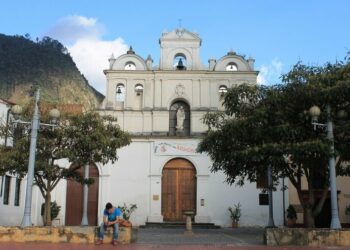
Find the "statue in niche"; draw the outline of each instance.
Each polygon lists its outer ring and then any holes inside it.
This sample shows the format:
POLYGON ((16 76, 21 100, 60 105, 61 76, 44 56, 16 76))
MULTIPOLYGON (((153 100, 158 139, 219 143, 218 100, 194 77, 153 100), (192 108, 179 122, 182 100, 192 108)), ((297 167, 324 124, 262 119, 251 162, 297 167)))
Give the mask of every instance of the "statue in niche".
POLYGON ((183 131, 184 127, 185 113, 184 109, 181 105, 177 111, 176 116, 177 122, 176 129, 179 131, 183 131))

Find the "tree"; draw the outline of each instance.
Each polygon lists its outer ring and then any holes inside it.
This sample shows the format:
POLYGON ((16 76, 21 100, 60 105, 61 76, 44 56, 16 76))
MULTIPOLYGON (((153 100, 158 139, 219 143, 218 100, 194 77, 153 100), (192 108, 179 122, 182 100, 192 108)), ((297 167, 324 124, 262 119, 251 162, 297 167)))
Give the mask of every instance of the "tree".
POLYGON ((115 162, 118 158, 116 149, 120 148, 129 144, 130 142, 130 138, 128 134, 120 129, 120 128, 116 123, 116 119, 110 116, 101 116, 97 113, 93 112, 89 112, 82 115, 73 116, 69 121, 69 125, 66 130, 66 135, 69 140, 70 147, 66 149, 66 153, 70 161, 79 165, 83 165, 97 162, 105 164, 109 161, 115 162))
MULTIPOLYGON (((130 140, 128 134, 122 131, 113 118, 109 117, 102 117, 95 113, 87 113, 77 116, 72 116, 55 128, 45 128, 41 129, 38 136, 34 177, 35 183, 38 187, 45 201, 44 224, 51 225, 51 194, 61 179, 69 179, 77 181, 81 183, 92 183, 92 179, 86 179, 79 173, 79 169, 85 162, 86 156, 89 155, 91 161, 105 163, 109 161, 113 162, 117 160, 117 149, 129 144, 130 140), (59 165, 57 160, 66 158, 75 163, 73 167, 67 169, 59 165)), ((1 156, 0 163, 0 174, 4 174, 8 171, 21 177, 25 176, 27 172, 29 153, 30 138, 28 133, 23 133, 21 137, 16 139, 13 147, 7 147, 1 146, 0 151, 1 156)))
MULTIPOLYGON (((322 67, 307 66, 300 63, 296 64, 290 72, 282 77, 284 84, 272 86, 242 85, 231 88, 224 97, 225 112, 220 113, 207 113, 204 118, 204 123, 208 125, 208 132, 198 146, 198 151, 208 153, 213 161, 212 172, 223 171, 229 184, 236 183, 243 186, 245 180, 253 182, 257 180, 257 176, 266 175, 266 169, 269 164, 272 168, 274 183, 278 182, 279 178, 287 177, 296 189, 306 218, 305 225, 309 227, 314 227, 314 219, 320 212, 326 199, 328 191, 328 159, 330 155, 330 143, 323 131, 314 131, 308 109, 313 105, 319 105, 323 111, 328 102, 333 108, 332 118, 335 125, 335 143, 338 175, 350 175, 349 165, 345 164, 349 159, 350 137, 349 116, 346 121, 340 120, 336 115, 336 111, 343 110, 350 114, 350 104, 348 100, 350 93, 350 70, 349 59, 345 63, 339 62, 333 64, 329 63, 322 67), (307 181, 308 189, 308 200, 303 199, 302 182, 303 177, 307 181), (317 201, 315 193, 321 191, 321 198, 317 201)), ((326 121, 324 113, 320 119, 326 121)))
MULTIPOLYGON (((129 144, 130 140, 129 135, 119 129, 116 124, 116 120, 111 117, 104 117, 104 120, 98 113, 91 112, 81 116, 73 117, 70 121, 70 125, 67 130, 67 138, 69 138, 70 146, 66 152, 69 160, 74 163, 79 167, 84 165, 85 169, 85 178, 88 178, 88 171, 90 164, 98 162, 105 164, 109 161, 115 162, 118 159, 116 149, 129 144)), ((84 192, 83 216, 82 225, 88 225, 87 212, 87 204, 88 183, 85 183, 84 192)))

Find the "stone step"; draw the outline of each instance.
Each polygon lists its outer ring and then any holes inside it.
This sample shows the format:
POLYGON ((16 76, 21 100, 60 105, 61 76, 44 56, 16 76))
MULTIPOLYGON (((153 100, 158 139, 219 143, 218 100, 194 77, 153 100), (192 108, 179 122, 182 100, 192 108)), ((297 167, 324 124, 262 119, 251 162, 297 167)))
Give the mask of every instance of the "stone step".
MULTIPOLYGON (((147 223, 143 226, 140 226, 140 228, 181 228, 185 229, 186 227, 186 223, 184 222, 165 222, 159 223, 149 222, 145 222, 147 223)), ((221 228, 220 226, 216 225, 213 223, 192 223, 192 228, 197 229, 216 229, 221 228)))

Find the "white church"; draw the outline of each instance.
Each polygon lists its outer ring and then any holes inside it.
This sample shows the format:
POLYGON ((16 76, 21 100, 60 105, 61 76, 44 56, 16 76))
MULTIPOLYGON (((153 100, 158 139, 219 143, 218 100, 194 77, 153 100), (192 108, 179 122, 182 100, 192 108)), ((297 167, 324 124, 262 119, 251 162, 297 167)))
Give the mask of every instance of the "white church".
MULTIPOLYGON (((109 58, 109 69, 104 71, 107 81, 107 93, 100 113, 117 117, 119 125, 133 136, 131 145, 120 150, 118 162, 113 166, 101 169, 101 175, 105 176, 105 185, 100 186, 100 209, 107 200, 119 205, 124 202, 137 204, 138 208, 131 218, 135 224, 142 225, 148 222, 184 221, 183 210, 191 210, 195 212, 194 223, 212 223, 227 227, 231 222, 227 208, 238 202, 242 204, 242 212, 241 225, 267 225, 268 206, 259 204, 259 196, 261 192, 256 183, 247 183, 244 187, 230 186, 226 184, 224 174, 210 172, 211 160, 207 155, 197 153, 196 148, 206 128, 201 119, 206 112, 222 110, 221 98, 228 88, 243 83, 256 84, 258 72, 254 70, 254 59, 246 59, 232 51, 218 60, 209 59, 209 66, 203 65, 200 56, 201 38, 195 33, 179 28, 169 32, 164 32, 159 40, 160 50, 159 65, 154 65, 150 55, 145 60, 130 48, 127 53, 116 58, 109 58)), ((275 193, 275 221, 277 225, 283 224, 282 193, 278 187, 275 193)))
MULTIPOLYGON (((107 201, 116 206, 126 204, 137 204, 137 209, 130 218, 134 226, 144 225, 148 222, 160 223, 185 221, 184 211, 194 211, 194 223, 211 223, 224 227, 232 225, 227 207, 240 203, 242 207, 242 215, 239 226, 266 226, 268 222, 268 202, 264 201, 265 194, 257 183, 247 183, 242 187, 226 184, 223 173, 210 173, 211 161, 207 155, 196 152, 197 146, 207 129, 201 119, 206 112, 222 110, 221 98, 229 87, 244 83, 257 84, 257 72, 254 68, 254 60, 231 51, 219 59, 208 59, 208 65, 204 65, 200 58, 201 39, 197 34, 182 28, 178 28, 170 32, 164 32, 159 40, 160 50, 159 65, 154 65, 151 56, 143 60, 131 47, 127 53, 116 58, 112 55, 109 59, 109 68, 105 70, 107 88, 105 100, 98 112, 102 115, 111 115, 117 118, 122 129, 129 132, 132 137, 132 143, 118 151, 119 160, 113 164, 102 165, 98 163, 90 167, 90 174, 96 181, 89 189, 88 216, 90 225, 96 225, 102 220, 102 211, 107 201)), ((52 195, 52 199, 56 201, 62 208, 58 218, 54 221, 54 225, 79 225, 81 221, 83 188, 80 184, 65 181, 61 181, 52 195)), ((276 225, 283 225, 283 201, 281 185, 274 191, 274 220, 276 225)), ((38 190, 34 189, 33 197, 32 222, 37 225, 42 224, 39 206, 43 201, 38 190)), ((62 166, 70 167, 71 163, 62 160, 62 166)), ((3 205, 0 196, 0 210, 3 205)), ((16 223, 20 225, 21 215, 16 223)), ((223 43, 217 46, 230 46, 223 43)))

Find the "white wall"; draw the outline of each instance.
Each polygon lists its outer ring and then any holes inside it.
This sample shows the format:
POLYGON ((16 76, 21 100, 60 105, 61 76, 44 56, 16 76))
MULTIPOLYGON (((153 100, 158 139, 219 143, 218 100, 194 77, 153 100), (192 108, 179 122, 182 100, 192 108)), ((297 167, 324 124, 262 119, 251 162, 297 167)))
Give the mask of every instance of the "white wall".
MULTIPOLYGON (((7 175, 11 176, 10 190, 9 195, 9 204, 7 205, 3 204, 4 192, 4 182, 1 181, 6 179, 0 176, 0 184, 2 188, 2 194, 0 197, 0 216, 0 225, 7 225, 11 226, 20 225, 21 221, 23 217, 24 205, 25 191, 26 179, 22 180, 20 190, 20 202, 18 207, 14 205, 15 194, 16 182, 16 177, 11 175, 8 172, 7 175)), ((0 121, 1 125, 6 125, 7 115, 10 105, 5 102, 0 98, 0 121)), ((12 145, 12 139, 8 137, 7 141, 7 145, 12 145)), ((5 140, 4 138, 0 138, 0 144, 4 144, 5 140)))
MULTIPOLYGON (((242 215, 239 223, 243 226, 264 226, 268 225, 269 205, 259 205, 259 194, 261 190, 256 188, 256 183, 245 182, 245 185, 241 187, 234 184, 231 186, 225 183, 225 176, 221 171, 216 173, 211 173, 209 183, 209 187, 208 191, 210 199, 208 202, 210 212, 212 215, 212 222, 224 226, 231 226, 231 220, 229 216, 228 207, 238 203, 241 203, 242 215)), ((273 193, 273 199, 274 221, 277 226, 283 225, 283 209, 281 185, 279 185, 273 193)))
POLYGON ((110 167, 109 188, 107 185, 101 194, 108 196, 101 198, 106 201, 101 206, 103 210, 105 203, 109 201, 116 206, 125 204, 137 204, 138 208, 132 216, 131 219, 135 224, 144 224, 145 221, 149 212, 149 205, 150 183, 149 179, 150 169, 149 170, 151 148, 149 143, 145 142, 141 142, 137 143, 134 143, 118 151, 119 160, 110 167))
MULTIPOLYGON (((0 100, 0 124, 3 126, 5 126, 7 121, 7 115, 9 108, 12 108, 1 99, 0 100)), ((5 140, 5 138, 0 137, 0 144, 4 144, 5 140)), ((12 145, 9 142, 9 140, 8 138, 7 145, 12 145)), ((11 142, 12 144, 12 139, 11 142)))
MULTIPOLYGON (((240 222, 240 226, 266 226, 268 221, 268 206, 259 206, 258 197, 260 190, 256 189, 256 183, 247 183, 242 187, 225 184, 225 177, 221 172, 211 173, 209 169, 211 164, 210 159, 204 155, 155 155, 154 150, 155 142, 184 142, 184 140, 154 140, 139 139, 118 151, 119 158, 117 162, 98 167, 100 172, 99 203, 99 222, 101 222, 103 208, 108 201, 116 206, 126 204, 137 204, 138 208, 130 217, 134 225, 143 225, 148 221, 161 222, 161 172, 167 161, 177 157, 182 157, 192 162, 197 170, 197 211, 196 222, 209 222, 224 226, 230 226, 231 222, 227 208, 240 202, 242 206, 242 216, 240 222), (160 199, 155 201, 152 199, 153 195, 159 195, 160 199), (204 206, 199 202, 204 198, 204 206)), ((22 180, 20 208, 13 206, 14 201, 15 177, 11 183, 10 206, 2 205, 2 197, 0 197, 0 214, 7 214, 1 218, 0 225, 20 225, 23 215, 23 210, 26 182, 22 180)), ((52 201, 56 201, 61 207, 61 211, 54 225, 64 225, 65 219, 66 193, 66 181, 62 180, 52 194, 52 201)), ((42 219, 40 213, 40 206, 43 201, 41 194, 35 186, 33 192, 32 221, 34 225, 42 225, 42 219)), ((274 217, 276 225, 283 225, 282 193, 280 185, 274 193, 274 217)), ((60 161, 61 165, 68 167, 70 162, 60 161)), ((187 143, 195 143, 199 141, 187 139, 187 143)))
MULTIPOLYGON (((174 140, 164 139, 160 140, 152 139, 135 139, 130 145, 118 151, 119 159, 115 164, 110 163, 105 166, 99 166, 100 174, 99 207, 99 221, 101 221, 103 209, 107 201, 116 206, 126 204, 137 204, 138 208, 131 216, 131 220, 134 225, 144 225, 147 221, 154 222, 162 222, 161 209, 161 175, 162 169, 169 160, 178 157, 182 157, 192 162, 196 169, 197 173, 197 215, 194 220, 197 222, 211 222, 223 226, 230 226, 231 222, 227 208, 239 202, 242 204, 242 215, 240 223, 241 226, 266 226, 268 221, 268 206, 258 206, 258 195, 261 191, 256 188, 256 183, 247 183, 242 187, 226 185, 223 173, 212 173, 208 170, 211 164, 210 160, 207 156, 200 154, 181 154, 163 155, 155 154, 154 144, 158 142, 178 143, 176 142, 197 144, 199 140, 174 140), (159 195, 160 200, 153 200, 153 195, 159 195), (200 203, 200 199, 204 199, 204 207, 200 203)), ((276 225, 283 225, 282 194, 281 187, 277 187, 277 190, 274 194, 274 217, 276 225)), ((64 222, 65 210, 65 190, 66 182, 62 181, 53 195, 53 199, 63 206, 60 214, 61 224, 64 222)))
POLYGON ((8 175, 11 176, 10 188, 9 197, 9 204, 5 205, 3 202, 5 187, 4 189, 5 179, 4 177, 4 182, 2 182, 2 178, 0 176, 0 181, 2 188, 2 194, 0 197, 0 225, 5 226, 16 226, 20 225, 23 217, 24 207, 25 193, 25 189, 26 181, 24 180, 21 181, 20 194, 20 199, 19 206, 14 206, 15 197, 16 181, 16 177, 14 176, 8 175))

